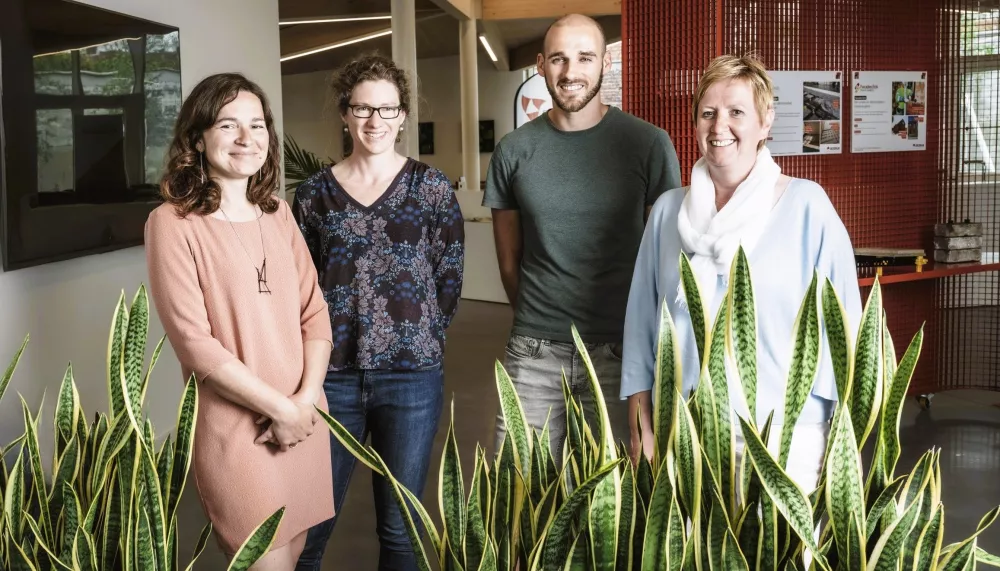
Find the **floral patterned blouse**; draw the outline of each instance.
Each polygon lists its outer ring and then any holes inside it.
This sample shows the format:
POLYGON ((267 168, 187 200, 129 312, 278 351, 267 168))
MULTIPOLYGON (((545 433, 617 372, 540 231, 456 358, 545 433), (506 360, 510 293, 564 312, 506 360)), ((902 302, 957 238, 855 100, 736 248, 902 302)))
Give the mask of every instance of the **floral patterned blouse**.
POLYGON ((328 168, 308 178, 298 187, 292 209, 316 265, 319 282, 329 307, 333 334, 333 348, 329 370, 368 369, 414 370, 439 365, 442 361, 446 331, 457 309, 462 286, 464 253, 464 224, 459 205, 447 177, 441 171, 409 158, 384 194, 370 206, 362 206, 343 189, 328 168))

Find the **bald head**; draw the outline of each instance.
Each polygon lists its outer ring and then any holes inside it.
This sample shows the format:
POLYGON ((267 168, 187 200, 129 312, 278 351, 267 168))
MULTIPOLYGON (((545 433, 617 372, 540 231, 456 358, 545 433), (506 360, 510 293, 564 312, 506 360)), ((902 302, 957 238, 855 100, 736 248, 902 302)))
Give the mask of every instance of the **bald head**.
POLYGON ((597 21, 587 16, 580 14, 570 14, 560 18, 551 24, 547 29, 543 43, 543 55, 546 56, 551 52, 550 41, 555 33, 559 32, 572 34, 595 35, 595 42, 602 51, 597 55, 603 55, 607 42, 603 29, 597 21))

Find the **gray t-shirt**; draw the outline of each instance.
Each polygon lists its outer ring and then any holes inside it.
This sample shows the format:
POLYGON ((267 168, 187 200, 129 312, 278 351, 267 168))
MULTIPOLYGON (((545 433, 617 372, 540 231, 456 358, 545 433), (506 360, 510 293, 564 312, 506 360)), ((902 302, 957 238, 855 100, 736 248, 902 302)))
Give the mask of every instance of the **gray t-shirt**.
POLYGON ((644 229, 644 212, 663 192, 681 186, 679 165, 673 144, 665 131, 612 106, 597 125, 584 131, 566 132, 554 128, 546 113, 503 137, 494 151, 488 171, 483 207, 520 210, 523 238, 523 253, 513 333, 568 343, 571 339, 571 324, 575 324, 586 343, 616 343, 622 341, 625 312, 634 265, 644 229))

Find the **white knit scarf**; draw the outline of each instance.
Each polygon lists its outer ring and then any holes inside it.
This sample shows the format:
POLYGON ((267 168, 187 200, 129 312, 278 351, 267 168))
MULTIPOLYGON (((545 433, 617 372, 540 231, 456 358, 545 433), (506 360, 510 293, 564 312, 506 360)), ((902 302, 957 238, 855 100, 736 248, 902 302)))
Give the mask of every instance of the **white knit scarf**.
MULTIPOLYGON (((755 164, 748 176, 737 188, 733 195, 720 211, 716 210, 715 186, 711 178, 705 158, 699 159, 693 167, 691 184, 678 215, 678 228, 684 252, 692 253, 690 261, 702 293, 710 299, 719 275, 723 276, 723 282, 727 284, 732 260, 741 244, 748 254, 752 251, 762 234, 776 200, 775 188, 782 169, 773 160, 768 149, 764 147, 758 152, 755 164)), ((687 306, 682 288, 679 284, 677 298, 678 305, 687 306)))

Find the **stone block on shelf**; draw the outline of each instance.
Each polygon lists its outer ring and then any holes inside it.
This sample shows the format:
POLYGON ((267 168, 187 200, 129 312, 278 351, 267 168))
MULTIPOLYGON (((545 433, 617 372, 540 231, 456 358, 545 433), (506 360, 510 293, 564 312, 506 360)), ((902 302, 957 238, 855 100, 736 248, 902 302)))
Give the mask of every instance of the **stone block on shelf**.
POLYGON ((951 223, 935 224, 934 229, 934 234, 938 237, 951 237, 978 236, 982 235, 982 223, 962 222, 964 223, 951 223))
POLYGON ((974 262, 979 262, 981 258, 981 248, 972 248, 968 249, 958 249, 948 250, 934 249, 934 261, 940 263, 951 263, 974 262))
POLYGON ((981 249, 982 245, 982 236, 960 236, 952 237, 934 236, 934 248, 938 250, 952 250, 975 249, 981 249))

